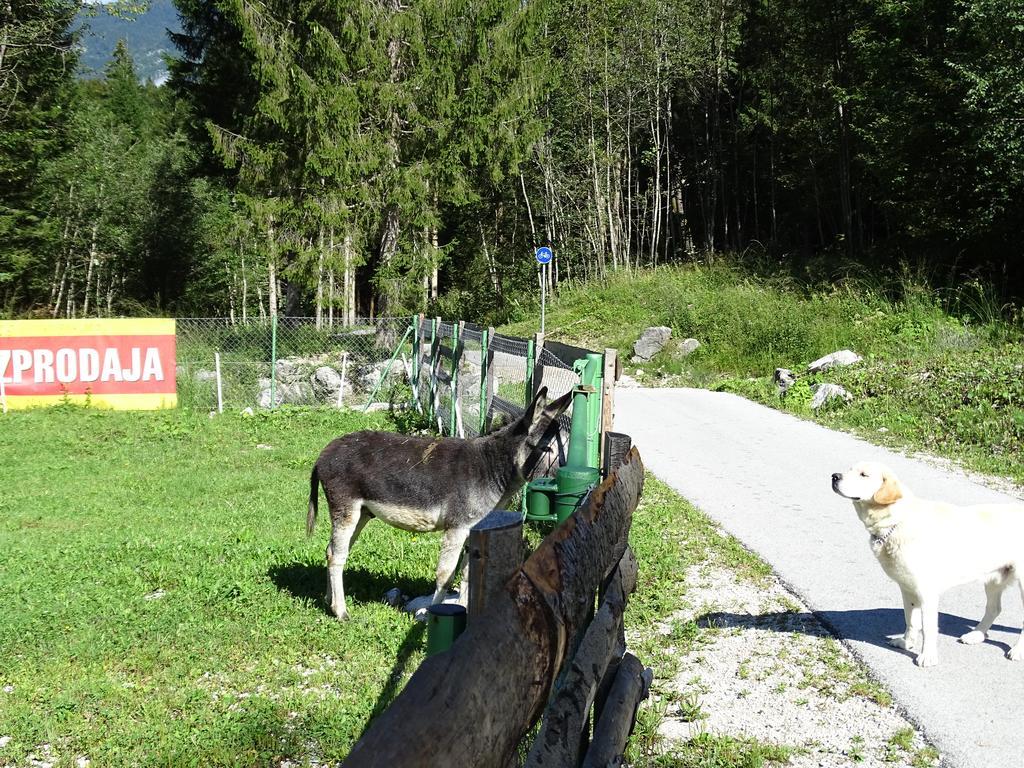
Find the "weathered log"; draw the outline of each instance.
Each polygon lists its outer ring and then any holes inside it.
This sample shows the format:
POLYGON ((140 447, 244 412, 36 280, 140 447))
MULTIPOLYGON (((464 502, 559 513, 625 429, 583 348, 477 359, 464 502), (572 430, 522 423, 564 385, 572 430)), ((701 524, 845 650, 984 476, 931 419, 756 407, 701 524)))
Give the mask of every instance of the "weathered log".
POLYGON ((489 605, 502 594, 509 580, 521 567, 524 555, 523 522, 520 513, 503 510, 494 510, 471 528, 467 542, 468 576, 468 599, 467 608, 470 621, 483 615, 489 605))
POLYGON ((366 730, 343 764, 349 768, 372 766, 407 768, 448 765, 502 768, 508 765, 519 741, 539 717, 564 656, 567 644, 586 616, 601 579, 622 557, 632 516, 642 489, 645 469, 635 448, 620 468, 591 494, 588 503, 550 534, 505 587, 504 599, 496 599, 481 619, 472 621, 450 650, 426 659, 391 706, 366 730))
POLYGON ((616 656, 622 619, 628 597, 637 587, 637 561, 628 547, 615 571, 599 610, 587 628, 561 683, 544 714, 543 724, 525 763, 525 768, 576 766, 578 761, 581 745, 581 736, 598 688, 609 662, 616 656))
POLYGON ((634 726, 639 703, 648 696, 653 676, 652 670, 644 668, 636 657, 627 652, 622 660, 603 712, 595 727, 593 740, 583 763, 583 768, 619 768, 623 763, 623 755, 634 726))

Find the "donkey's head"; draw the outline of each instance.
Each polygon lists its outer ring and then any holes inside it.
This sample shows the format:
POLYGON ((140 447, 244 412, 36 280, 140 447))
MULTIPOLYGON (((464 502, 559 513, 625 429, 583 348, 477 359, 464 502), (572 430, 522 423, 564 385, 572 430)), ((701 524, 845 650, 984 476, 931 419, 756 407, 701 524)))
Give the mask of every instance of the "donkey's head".
POLYGON ((557 418, 568 408, 572 401, 572 391, 540 408, 540 402, 546 398, 547 388, 543 386, 537 393, 521 417, 507 428, 507 434, 512 438, 514 445, 514 463, 522 478, 529 478, 546 453, 554 449, 553 439, 558 429, 557 418))

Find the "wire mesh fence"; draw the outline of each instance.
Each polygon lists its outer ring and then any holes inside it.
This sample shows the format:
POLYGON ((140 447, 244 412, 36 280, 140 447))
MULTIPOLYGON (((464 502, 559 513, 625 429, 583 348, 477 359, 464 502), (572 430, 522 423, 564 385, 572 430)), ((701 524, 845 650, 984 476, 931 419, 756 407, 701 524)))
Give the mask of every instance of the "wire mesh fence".
POLYGON ((317 323, 315 318, 282 317, 275 321, 234 322, 224 318, 178 318, 177 323, 177 380, 179 403, 198 408, 270 408, 285 404, 339 407, 363 407, 384 391, 384 370, 403 333, 408 330, 408 318, 362 319, 348 325, 317 323))
POLYGON ((580 370, 564 353, 558 356, 542 345, 538 352, 534 340, 506 336, 471 324, 419 317, 361 319, 345 325, 301 317, 240 321, 223 318, 181 318, 177 320, 178 395, 180 404, 205 409, 273 408, 286 404, 339 408, 415 407, 443 434, 474 437, 519 417, 539 386, 547 386, 549 399, 563 395, 580 382, 580 370))

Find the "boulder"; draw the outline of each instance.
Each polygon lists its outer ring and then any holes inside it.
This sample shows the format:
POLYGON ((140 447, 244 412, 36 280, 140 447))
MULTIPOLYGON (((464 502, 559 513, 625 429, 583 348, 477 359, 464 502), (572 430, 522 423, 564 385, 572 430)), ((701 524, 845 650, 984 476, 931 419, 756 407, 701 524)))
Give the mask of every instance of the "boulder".
POLYGON ((681 356, 687 356, 693 352, 701 346, 699 340, 692 338, 687 338, 680 343, 679 350, 681 356))
POLYGON ((810 363, 807 368, 807 373, 817 373, 825 371, 833 367, 850 365, 859 362, 863 358, 850 350, 846 349, 832 353, 810 363))
POLYGON ((316 369, 311 378, 310 381, 314 394, 318 400, 325 401, 336 400, 338 392, 342 385, 342 380, 340 374, 334 369, 329 366, 321 366, 316 369))
POLYGON ((640 337, 634 344, 634 357, 630 360, 634 362, 651 360, 664 347, 671 337, 671 328, 663 326, 645 328, 640 337))
POLYGON ((388 361, 381 361, 367 365, 359 370, 359 377, 362 389, 371 392, 380 384, 384 371, 388 365, 388 361))
POLYGON ((273 405, 271 399, 271 393, 270 380, 262 377, 259 381, 259 394, 257 400, 258 407, 267 409, 277 405, 288 404, 309 404, 315 401, 312 386, 307 382, 291 382, 279 381, 275 389, 273 405))
POLYGON ((811 389, 813 396, 811 407, 814 410, 821 408, 824 404, 836 398, 840 398, 846 401, 852 400, 852 395, 842 387, 838 385, 829 383, 813 384, 811 389))

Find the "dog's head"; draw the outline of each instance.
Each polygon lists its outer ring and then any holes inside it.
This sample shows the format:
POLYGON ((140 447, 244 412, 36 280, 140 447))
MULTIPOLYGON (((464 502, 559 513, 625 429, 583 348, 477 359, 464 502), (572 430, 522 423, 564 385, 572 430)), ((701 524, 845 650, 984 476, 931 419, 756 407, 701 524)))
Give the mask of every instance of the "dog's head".
POLYGON ((860 462, 845 472, 832 474, 832 488, 835 493, 857 502, 864 502, 879 506, 889 506, 904 497, 904 491, 894 473, 888 467, 876 462, 860 462))
POLYGON ((541 387, 521 417, 509 427, 512 437, 517 441, 515 461, 524 478, 529 478, 548 449, 553 449, 552 439, 557 431, 557 419, 572 403, 572 391, 542 407, 539 404, 546 399, 547 387, 541 387))

